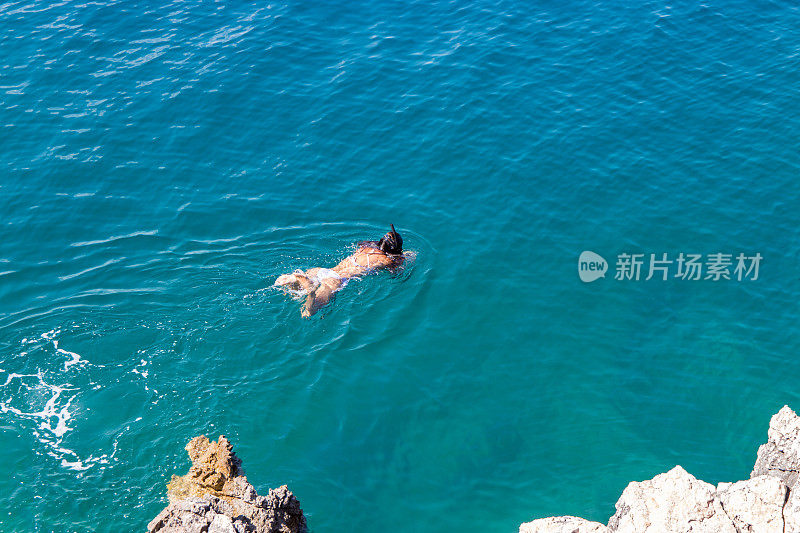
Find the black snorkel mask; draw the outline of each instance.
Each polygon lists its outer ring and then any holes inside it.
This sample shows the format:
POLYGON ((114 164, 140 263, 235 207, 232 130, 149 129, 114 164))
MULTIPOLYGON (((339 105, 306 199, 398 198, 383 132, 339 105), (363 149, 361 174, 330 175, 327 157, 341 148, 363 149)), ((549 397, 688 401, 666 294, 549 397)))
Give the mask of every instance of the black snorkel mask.
POLYGON ((391 224, 391 231, 381 238, 378 242, 378 248, 385 253, 393 255, 398 255, 402 253, 402 248, 403 240, 400 234, 394 228, 393 224, 391 224))

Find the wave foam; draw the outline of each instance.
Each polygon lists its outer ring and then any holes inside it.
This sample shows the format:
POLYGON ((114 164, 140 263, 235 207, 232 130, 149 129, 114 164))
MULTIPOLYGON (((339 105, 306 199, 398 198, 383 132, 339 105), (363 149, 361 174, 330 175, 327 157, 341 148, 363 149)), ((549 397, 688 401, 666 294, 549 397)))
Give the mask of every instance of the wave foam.
MULTIPOLYGON (((11 372, 0 368, 0 381, 6 375, 0 386, 0 413, 11 416, 29 429, 34 438, 44 446, 44 453, 60 461, 61 466, 73 470, 86 470, 97 464, 107 464, 114 458, 117 448, 117 439, 115 439, 111 454, 90 455, 83 458, 75 451, 64 446, 63 442, 66 435, 75 429, 76 403, 81 392, 80 388, 68 382, 57 384, 61 377, 81 378, 77 372, 90 366, 96 366, 77 353, 61 348, 57 337, 62 330, 54 329, 35 337, 21 339, 21 345, 28 346, 29 350, 46 349, 59 356, 66 356, 66 360, 59 364, 60 370, 52 373, 37 367, 36 373, 11 372)), ((27 351, 21 351, 18 356, 24 358, 30 355, 27 351)))

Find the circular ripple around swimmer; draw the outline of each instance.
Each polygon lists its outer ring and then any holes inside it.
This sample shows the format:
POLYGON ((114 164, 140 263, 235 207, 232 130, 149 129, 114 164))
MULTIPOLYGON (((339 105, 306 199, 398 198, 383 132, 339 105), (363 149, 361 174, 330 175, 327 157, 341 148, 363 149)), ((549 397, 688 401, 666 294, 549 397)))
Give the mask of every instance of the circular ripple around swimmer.
MULTIPOLYGON (((248 405, 269 405, 269 413, 263 416, 264 422, 237 428, 240 443, 256 443, 261 465, 250 465, 255 473, 262 467, 269 471, 268 476, 282 476, 273 466, 286 463, 298 442, 307 442, 317 451, 349 439, 348 425, 354 418, 351 394, 361 399, 370 389, 385 387, 405 366, 404 338, 410 330, 423 333, 432 326, 428 320, 431 309, 429 291, 437 266, 438 250, 427 238, 408 228, 396 226, 404 239, 404 249, 417 252, 415 261, 398 273, 380 272, 352 280, 327 307, 310 319, 300 317, 301 303, 271 286, 277 276, 295 269, 317 266, 332 266, 352 252, 356 241, 380 238, 388 228, 360 222, 273 228, 246 237, 251 259, 258 264, 254 275, 242 276, 251 281, 220 294, 219 311, 227 317, 225 331, 211 332, 204 339, 209 345, 224 346, 218 353, 228 361, 225 365, 213 362, 236 388, 223 403, 227 406, 226 416, 234 420, 251 416, 248 405)), ((372 419, 387 411, 382 399, 375 408, 364 415, 372 419)), ((362 442, 373 430, 365 428, 366 432, 355 439, 362 442)))
POLYGON ((404 239, 404 250, 416 252, 416 258, 397 273, 377 272, 350 281, 346 288, 337 293, 332 302, 317 315, 309 319, 300 318, 301 303, 270 286, 277 276, 298 268, 305 269, 317 266, 331 267, 353 251, 357 241, 377 239, 388 229, 380 226, 362 223, 313 224, 307 227, 276 228, 263 235, 264 257, 268 264, 263 265, 261 286, 255 291, 244 296, 240 304, 251 308, 252 312, 274 316, 267 336, 286 353, 293 353, 292 347, 305 346, 304 357, 319 359, 323 364, 334 350, 358 350, 392 334, 393 327, 400 319, 424 307, 422 301, 426 296, 426 288, 435 269, 436 249, 425 237, 407 228, 397 227, 404 239))

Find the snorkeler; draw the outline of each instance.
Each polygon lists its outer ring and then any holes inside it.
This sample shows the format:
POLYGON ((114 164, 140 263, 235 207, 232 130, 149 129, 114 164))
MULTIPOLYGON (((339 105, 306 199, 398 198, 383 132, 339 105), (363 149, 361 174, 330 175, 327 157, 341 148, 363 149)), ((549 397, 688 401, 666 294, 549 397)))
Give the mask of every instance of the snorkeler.
POLYGON ((307 297, 300 316, 309 317, 327 304, 335 292, 343 288, 350 279, 375 271, 400 266, 411 253, 402 251, 403 239, 391 224, 391 230, 378 241, 362 241, 357 244, 357 250, 331 269, 314 267, 306 271, 296 270, 292 273, 279 276, 273 285, 307 297))

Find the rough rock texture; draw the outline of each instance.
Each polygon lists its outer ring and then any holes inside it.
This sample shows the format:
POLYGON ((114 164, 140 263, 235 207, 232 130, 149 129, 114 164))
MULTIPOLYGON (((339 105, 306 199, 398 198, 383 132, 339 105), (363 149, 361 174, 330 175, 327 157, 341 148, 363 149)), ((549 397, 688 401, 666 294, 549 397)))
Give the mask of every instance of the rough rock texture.
POLYGON ((634 533, 711 532, 730 533, 785 533, 800 532, 800 418, 786 405, 770 421, 767 443, 759 448, 756 462, 750 479, 733 483, 720 483, 717 487, 697 479, 679 466, 650 480, 630 483, 616 504, 616 512, 610 519, 607 526, 570 516, 545 518, 522 524, 519 533, 611 533, 615 532, 634 533))
POLYGON ((651 533, 671 531, 715 531, 736 533, 729 519, 722 517, 721 508, 715 497, 715 489, 713 485, 697 479, 678 465, 667 473, 661 474, 648 481, 630 483, 616 504, 617 511, 611 518, 608 525, 609 531, 638 531, 651 533))
POLYGON ((784 406, 771 420, 768 431, 768 441, 759 448, 756 462, 750 478, 760 475, 768 475, 781 478, 790 487, 795 487, 800 471, 800 418, 788 406, 784 406))
POLYGON ((231 445, 224 436, 220 436, 217 442, 211 442, 203 435, 191 440, 186 448, 193 464, 185 476, 173 476, 167 486, 169 504, 148 526, 148 533, 297 533, 306 531, 306 523, 299 502, 286 486, 270 490, 268 496, 259 496, 244 475, 239 458, 233 453, 231 445))
POLYGON ((562 516, 560 517, 554 517, 544 518, 521 524, 519 533, 607 533, 607 527, 601 523, 589 521, 581 518, 570 516, 562 516))
POLYGON ((789 490, 781 479, 768 476, 758 476, 749 480, 741 481, 731 484, 721 483, 715 496, 720 503, 726 517, 732 521, 737 531, 784 532, 784 517, 783 512, 789 490))

